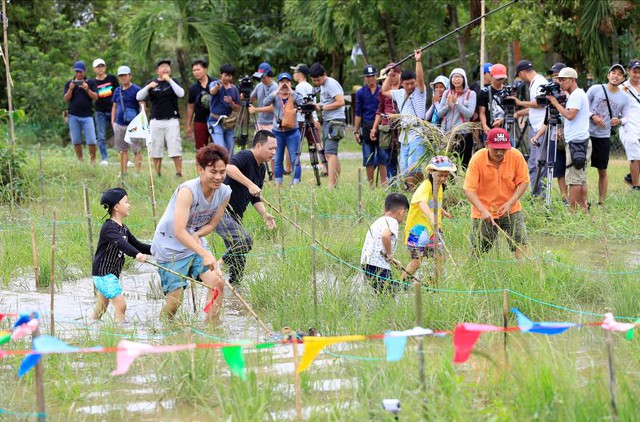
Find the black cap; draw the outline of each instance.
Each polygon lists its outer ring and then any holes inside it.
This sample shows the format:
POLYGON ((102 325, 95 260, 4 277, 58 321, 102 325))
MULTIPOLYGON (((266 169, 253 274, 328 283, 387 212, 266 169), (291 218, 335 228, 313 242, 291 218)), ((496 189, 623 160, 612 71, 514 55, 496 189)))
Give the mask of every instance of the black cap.
POLYGON ((377 76, 377 70, 375 66, 371 65, 367 65, 363 70, 363 76, 377 76))
POLYGON ((169 59, 160 59, 156 64, 156 68, 163 64, 167 63, 165 64, 171 65, 171 60, 169 59))
POLYGON ((294 72, 298 72, 303 74, 306 76, 310 75, 309 74, 309 67, 305 64, 301 63, 295 66, 291 66, 290 69, 294 72))
POLYGON ((113 188, 103 192, 100 200, 100 204, 106 209, 110 212, 115 205, 119 203, 122 198, 128 194, 124 189, 120 188, 113 188))
POLYGON ((630 61, 628 65, 628 69, 631 70, 640 67, 640 60, 636 59, 630 61))
POLYGON ((531 69, 533 68, 533 66, 531 62, 527 60, 523 60, 519 61, 516 67, 515 75, 517 78, 518 73, 521 71, 531 69))
POLYGON ((547 72, 547 74, 550 74, 557 73, 564 68, 568 66, 567 65, 561 62, 556 62, 547 72))

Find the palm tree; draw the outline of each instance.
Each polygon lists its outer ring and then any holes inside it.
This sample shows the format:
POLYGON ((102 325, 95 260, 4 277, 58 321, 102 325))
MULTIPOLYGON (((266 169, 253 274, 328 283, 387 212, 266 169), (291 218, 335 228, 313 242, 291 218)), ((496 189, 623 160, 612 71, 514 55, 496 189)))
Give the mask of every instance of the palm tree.
POLYGON ((188 57, 190 53, 201 50, 204 45, 211 66, 216 67, 229 60, 238 51, 240 44, 239 38, 233 27, 226 23, 222 17, 224 11, 221 1, 198 2, 187 0, 156 0, 144 2, 143 7, 138 7, 139 3, 133 3, 125 23, 125 32, 131 53, 139 57, 149 60, 153 54, 173 54, 177 60, 179 73, 184 84, 188 79, 188 57))

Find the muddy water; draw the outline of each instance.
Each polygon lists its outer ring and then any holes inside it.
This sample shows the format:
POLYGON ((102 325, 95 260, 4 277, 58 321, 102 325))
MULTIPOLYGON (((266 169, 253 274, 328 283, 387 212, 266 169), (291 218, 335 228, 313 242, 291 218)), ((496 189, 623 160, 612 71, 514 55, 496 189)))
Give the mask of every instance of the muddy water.
POLYGON ((636 240, 614 240, 544 236, 532 236, 532 246, 535 252, 542 253, 546 251, 565 256, 568 262, 584 269, 599 270, 606 270, 611 265, 621 266, 631 270, 640 268, 640 243, 636 240))

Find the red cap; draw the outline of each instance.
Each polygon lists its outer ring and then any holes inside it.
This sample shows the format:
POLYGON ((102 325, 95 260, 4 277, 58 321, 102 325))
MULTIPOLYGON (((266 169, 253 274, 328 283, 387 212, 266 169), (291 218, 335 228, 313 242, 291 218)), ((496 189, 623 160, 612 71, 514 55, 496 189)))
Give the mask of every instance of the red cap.
POLYGON ((507 74, 507 70, 505 66, 502 64, 497 63, 499 64, 494 64, 490 69, 490 73, 493 78, 496 79, 504 79, 508 78, 507 74))
POLYGON ((487 135, 486 146, 496 149, 510 149, 511 145, 509 135, 505 129, 501 128, 492 128, 487 135))

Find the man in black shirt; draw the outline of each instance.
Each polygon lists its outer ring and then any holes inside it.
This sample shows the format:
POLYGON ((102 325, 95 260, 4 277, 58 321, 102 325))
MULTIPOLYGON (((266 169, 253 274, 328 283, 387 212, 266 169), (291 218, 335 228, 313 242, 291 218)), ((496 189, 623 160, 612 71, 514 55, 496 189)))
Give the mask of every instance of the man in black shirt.
POLYGON ((229 283, 236 283, 241 282, 246 261, 246 255, 252 248, 253 240, 243 228, 242 223, 243 214, 250 202, 261 216, 268 229, 275 229, 275 220, 273 216, 266 212, 266 208, 260 197, 266 173, 266 163, 273 159, 276 149, 276 141, 272 132, 264 130, 258 130, 254 136, 252 150, 242 150, 233 156, 227 166, 227 177, 224 183, 230 186, 232 191, 227 210, 215 230, 223 239, 227 249, 218 265, 225 264, 229 266, 229 283))
POLYGON ((98 98, 96 85, 94 81, 86 79, 86 64, 82 61, 78 61, 74 63, 73 68, 75 75, 74 79, 66 82, 64 89, 64 101, 68 103, 68 120, 71 140, 75 150, 76 155, 79 161, 83 161, 82 138, 83 131, 89 151, 91 164, 95 164, 96 152, 96 136, 93 115, 93 106, 92 102, 98 98))
POLYGON ((142 101, 149 97, 151 102, 150 123, 151 138, 150 147, 150 154, 153 159, 156 173, 160 176, 162 159, 166 145, 168 156, 173 159, 176 170, 176 176, 182 177, 182 147, 181 143, 179 121, 178 98, 182 98, 185 94, 184 90, 175 79, 171 79, 171 60, 164 59, 157 62, 156 68, 157 78, 147 82, 146 86, 137 93, 136 100, 142 101))
POLYGON ((189 89, 189 95, 187 109, 187 120, 186 133, 187 137, 194 136, 196 151, 209 143, 211 139, 208 130, 207 122, 209 115, 209 105, 202 104, 201 99, 204 98, 209 99, 210 95, 208 91, 209 84, 214 81, 208 74, 208 65, 206 60, 202 59, 197 59, 192 62, 192 72, 196 81, 189 89))
POLYGON ((101 161, 100 165, 104 166, 108 165, 108 157, 106 145, 106 139, 107 127, 111 120, 112 96, 115 90, 119 85, 117 78, 114 75, 106 73, 106 62, 99 58, 93 61, 93 67, 95 75, 94 82, 96 83, 98 98, 95 102, 95 123, 97 143, 101 156, 101 161))
POLYGON ((491 128, 495 128, 504 127, 505 119, 505 112, 500 97, 496 96, 504 87, 504 83, 507 79, 507 68, 503 65, 498 63, 491 66, 490 71, 492 78, 490 85, 484 87, 480 92, 478 100, 479 117, 485 136, 491 128))

